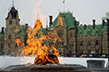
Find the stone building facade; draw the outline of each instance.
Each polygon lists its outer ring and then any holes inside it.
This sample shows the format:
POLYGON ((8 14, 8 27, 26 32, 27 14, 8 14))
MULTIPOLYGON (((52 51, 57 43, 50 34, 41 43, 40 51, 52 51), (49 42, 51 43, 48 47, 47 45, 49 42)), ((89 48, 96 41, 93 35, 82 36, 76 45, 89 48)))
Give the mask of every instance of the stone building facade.
MULTIPOLYGON (((108 41, 107 24, 109 24, 107 21, 106 23, 104 19, 101 24, 96 24, 95 20, 93 20, 93 25, 85 25, 83 26, 79 24, 79 23, 72 14, 73 13, 68 12, 66 13, 59 13, 59 14, 53 22, 52 21, 52 16, 50 16, 50 21, 49 25, 51 25, 45 29, 46 28, 42 28, 38 31, 42 31, 45 35, 53 34, 51 33, 57 33, 61 40, 62 41, 57 41, 56 44, 53 44, 51 40, 47 40, 46 43, 47 45, 54 46, 59 50, 60 55, 67 56, 75 54, 89 54, 93 52, 94 53, 103 54, 107 55, 108 53, 108 41)), ((2 27, 2 31, 0 33, 0 55, 21 55, 21 51, 23 50, 25 45, 26 45, 27 35, 25 32, 28 28, 28 24, 22 25, 20 25, 20 21, 19 17, 18 12, 15 8, 16 7, 12 7, 10 11, 9 10, 8 15, 6 19, 6 28, 2 27), (17 38, 21 40, 20 50, 19 52, 19 47, 16 45, 15 41, 17 38)))
MULTIPOLYGON (((2 30, 0 34, 0 54, 3 55, 19 55, 20 53, 19 49, 16 43, 15 42, 15 41, 18 37, 21 41, 21 43, 25 43, 26 38, 25 40, 26 37, 25 30, 27 28, 24 28, 28 26, 27 23, 24 27, 24 25, 20 25, 20 21, 19 17, 18 12, 15 8, 16 7, 12 7, 10 11, 9 10, 8 15, 6 19, 5 18, 6 22, 6 26, 5 31, 3 26, 2 29, 2 30)), ((19 45, 21 46, 21 50, 22 50, 24 45, 19 45)))
POLYGON ((109 51, 108 53, 108 38, 107 25, 109 24, 108 21, 106 23, 104 19, 101 24, 96 24, 95 20, 92 20, 92 25, 83 25, 85 26, 80 25, 78 21, 77 22, 74 16, 73 18, 73 15, 69 12, 65 13, 59 13, 59 14, 55 20, 54 21, 53 23, 52 21, 50 28, 49 26, 48 31, 49 33, 51 29, 52 31, 52 27, 54 27, 54 30, 53 31, 57 32, 57 33, 60 37, 62 41, 63 42, 59 42, 58 46, 55 47, 58 48, 59 48, 60 54, 66 56, 68 56, 74 54, 85 54, 87 55, 91 53, 94 53, 102 55, 103 54, 108 55, 109 51), (63 25, 61 26, 58 25, 59 16, 60 18, 61 16, 63 25), (59 47, 60 46, 62 47, 59 47))

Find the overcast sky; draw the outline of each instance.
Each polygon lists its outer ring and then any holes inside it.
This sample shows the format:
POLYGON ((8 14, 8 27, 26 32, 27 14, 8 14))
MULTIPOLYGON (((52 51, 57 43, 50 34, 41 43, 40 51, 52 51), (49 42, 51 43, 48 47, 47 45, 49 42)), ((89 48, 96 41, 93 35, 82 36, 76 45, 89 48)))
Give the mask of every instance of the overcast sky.
MULTIPOLYGON (((48 22, 48 17, 49 15, 53 15, 53 19, 55 19, 59 13, 59 12, 63 11, 63 5, 64 7, 63 0, 14 0, 14 5, 17 10, 18 10, 19 14, 19 16, 21 20, 20 24, 23 24, 27 23, 32 26, 33 26, 37 16, 37 14, 36 10, 39 9, 40 11, 40 16, 41 20, 45 26, 46 22, 47 20, 48 22)), ((96 19, 97 20, 96 23, 99 24, 101 23, 101 18, 104 17, 106 12, 109 11, 109 0, 65 0, 65 10, 68 11, 68 10, 73 13, 73 17, 74 15, 79 22, 80 20, 80 23, 84 25, 85 24, 92 24, 92 19, 96 19)), ((0 27, 5 27, 6 24, 5 19, 7 16, 9 11, 12 6, 12 0, 0 0, 0 27)))

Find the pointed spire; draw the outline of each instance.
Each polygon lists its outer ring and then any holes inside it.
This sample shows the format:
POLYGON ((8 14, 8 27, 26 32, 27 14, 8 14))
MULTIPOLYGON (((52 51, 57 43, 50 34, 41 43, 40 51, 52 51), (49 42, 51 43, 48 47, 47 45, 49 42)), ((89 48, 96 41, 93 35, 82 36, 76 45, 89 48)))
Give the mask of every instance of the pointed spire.
POLYGON ((12 0, 12 7, 14 7, 14 0, 12 0))

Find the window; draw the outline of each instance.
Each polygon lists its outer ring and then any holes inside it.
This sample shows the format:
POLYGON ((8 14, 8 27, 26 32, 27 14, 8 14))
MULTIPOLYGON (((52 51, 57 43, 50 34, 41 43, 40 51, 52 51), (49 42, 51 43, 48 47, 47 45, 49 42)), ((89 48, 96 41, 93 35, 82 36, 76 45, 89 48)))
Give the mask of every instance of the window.
POLYGON ((1 48, 4 48, 4 44, 1 44, 1 48))
POLYGON ((12 21, 9 21, 10 26, 12 23, 12 21))
POLYGON ((62 39, 61 42, 62 46, 64 43, 64 41, 62 39))
POLYGON ((89 39, 87 45, 91 45, 90 41, 89 39))
POLYGON ((82 34, 82 30, 80 30, 79 33, 82 34))
POLYGON ((82 46, 83 45, 83 41, 80 41, 80 45, 82 46))
POLYGON ((91 33, 89 28, 88 30, 88 34, 90 34, 91 33))
POLYGON ((36 36, 38 36, 38 33, 36 33, 36 36))
POLYGON ((60 49, 59 52, 60 56, 62 53, 62 51, 60 49))
POLYGON ((72 49, 70 49, 69 53, 72 54, 72 49))
POLYGON ((74 36, 72 35, 74 34, 70 33, 70 37, 74 36))
POLYGON ((9 49, 10 48, 10 44, 8 44, 9 49))
POLYGON ((99 31, 100 30, 96 29, 96 33, 99 33, 99 31))
POLYGON ((99 41, 97 39, 96 41, 96 45, 99 45, 99 41))
POLYGON ((70 41, 70 46, 74 46, 74 45, 73 41, 70 41))
POLYGON ((96 53, 99 53, 99 50, 96 50, 96 53))
POLYGON ((11 35, 9 35, 9 39, 11 39, 11 35))
POLYGON ((18 47, 16 42, 15 47, 18 47))
POLYGON ((60 29, 58 32, 59 37, 62 37, 63 35, 63 31, 60 29))

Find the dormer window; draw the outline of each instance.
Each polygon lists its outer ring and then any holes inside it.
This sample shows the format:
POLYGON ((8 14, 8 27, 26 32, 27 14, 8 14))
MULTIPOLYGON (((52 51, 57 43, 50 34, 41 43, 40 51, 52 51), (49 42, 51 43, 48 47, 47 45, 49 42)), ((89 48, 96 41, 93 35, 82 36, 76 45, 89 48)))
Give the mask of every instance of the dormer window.
POLYGON ((81 39, 80 43, 81 47, 83 45, 83 41, 81 39))
POLYGON ((89 28, 87 32, 88 32, 89 35, 91 32, 89 28))
POLYGON ((9 21, 10 26, 12 23, 12 21, 9 21))
POLYGON ((74 34, 70 33, 70 37, 74 36, 72 35, 74 34))
POLYGON ((96 33, 99 33, 99 31, 100 30, 96 29, 96 33))
POLYGON ((59 37, 62 37, 63 35, 63 30, 61 28, 58 32, 59 37))
POLYGON ((80 30, 80 34, 82 34, 82 30, 80 30))
POLYGON ((70 46, 74 46, 74 43, 71 39, 70 44, 70 46))
POLYGON ((87 45, 91 45, 90 40, 88 40, 87 45))
POLYGON ((11 35, 9 35, 8 39, 11 39, 11 35))
POLYGON ((99 45, 99 41, 97 39, 96 41, 96 45, 99 45))

